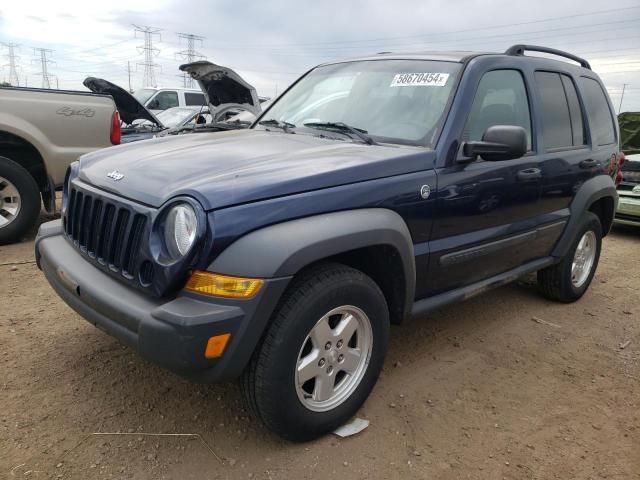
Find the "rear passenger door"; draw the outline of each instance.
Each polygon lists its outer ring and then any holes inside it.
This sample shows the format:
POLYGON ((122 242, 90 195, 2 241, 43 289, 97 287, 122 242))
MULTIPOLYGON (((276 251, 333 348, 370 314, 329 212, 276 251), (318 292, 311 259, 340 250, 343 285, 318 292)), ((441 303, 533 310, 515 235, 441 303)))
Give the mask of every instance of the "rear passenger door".
POLYGON ((589 174, 583 167, 590 152, 587 140, 583 113, 573 78, 565 73, 549 71, 535 71, 534 76, 536 92, 538 96, 537 111, 540 126, 539 135, 539 143, 541 150, 542 187, 541 196, 541 205, 545 215, 539 220, 543 227, 540 240, 544 244, 545 253, 549 254, 564 227, 563 221, 568 217, 568 207, 575 192, 589 174))
POLYGON ((536 71, 534 75, 539 102, 538 118, 541 126, 539 143, 543 151, 541 158, 542 178, 541 204, 544 211, 541 224, 550 227, 542 230, 545 235, 541 239, 549 254, 563 230, 553 226, 568 218, 570 204, 583 183, 591 178, 608 165, 609 159, 616 151, 616 142, 612 118, 608 104, 599 83, 593 79, 582 77, 575 78, 566 72, 536 71), (591 121, 592 134, 589 134, 587 118, 591 121), (578 93, 582 91, 582 103, 578 93))

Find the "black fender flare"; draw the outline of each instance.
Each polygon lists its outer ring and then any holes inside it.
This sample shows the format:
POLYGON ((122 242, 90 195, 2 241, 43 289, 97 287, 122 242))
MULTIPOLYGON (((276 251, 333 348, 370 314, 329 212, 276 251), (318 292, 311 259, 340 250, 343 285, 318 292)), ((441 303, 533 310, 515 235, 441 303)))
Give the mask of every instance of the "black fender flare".
POLYGON ((404 312, 410 312, 414 300, 416 276, 413 243, 408 227, 400 215, 391 210, 380 208, 368 208, 328 213, 311 216, 276 224, 253 231, 240 238, 228 247, 211 263, 208 270, 216 273, 255 278, 272 278, 292 276, 306 266, 332 256, 365 247, 387 245, 395 248, 399 254, 404 271, 405 283, 404 312))
MULTIPOLYGON (((568 251, 575 238, 576 232, 580 225, 583 213, 589 210, 590 206, 602 198, 609 197, 613 199, 613 212, 611 212, 612 218, 616 209, 618 197, 613 179, 607 175, 599 175, 584 182, 577 191, 572 202, 569 207, 571 214, 563 233, 553 250, 552 256, 559 258, 564 257, 568 251)), ((609 233, 605 226, 602 228, 606 230, 604 233, 609 233)))

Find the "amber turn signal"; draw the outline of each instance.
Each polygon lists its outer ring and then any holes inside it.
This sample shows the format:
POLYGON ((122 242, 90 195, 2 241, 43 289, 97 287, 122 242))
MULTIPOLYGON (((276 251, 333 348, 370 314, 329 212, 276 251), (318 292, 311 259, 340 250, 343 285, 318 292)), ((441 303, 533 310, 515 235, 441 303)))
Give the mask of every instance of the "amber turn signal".
POLYGON ((208 359, 218 358, 222 356, 227 344, 230 337, 229 332, 224 334, 218 335, 210 337, 207 343, 204 356, 208 359))
POLYGON ((264 283, 262 279, 257 279, 228 276, 218 274, 204 271, 194 271, 184 287, 185 290, 197 293, 208 295, 228 298, 249 299, 256 295, 264 283))

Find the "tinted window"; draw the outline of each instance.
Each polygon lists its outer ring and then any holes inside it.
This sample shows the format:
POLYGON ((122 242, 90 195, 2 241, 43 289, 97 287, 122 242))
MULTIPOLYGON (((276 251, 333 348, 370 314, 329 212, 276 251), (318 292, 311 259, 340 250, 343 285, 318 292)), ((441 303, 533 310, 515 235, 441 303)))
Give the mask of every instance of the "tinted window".
POLYGON ((565 75, 561 75, 561 77, 567 98, 571 120, 573 143, 574 146, 584 145, 587 143, 583 121, 583 114, 577 95, 575 86, 571 78, 565 75))
POLYGON ((471 111, 463 136, 463 140, 482 140, 483 133, 490 127, 496 125, 513 125, 523 127, 527 133, 528 149, 531 150, 531 125, 528 98, 522 74, 515 70, 496 70, 487 73, 483 76, 478 87, 471 111))
POLYGON ((186 92, 184 93, 185 99, 185 104, 188 106, 200 106, 205 104, 205 99, 203 94, 199 93, 194 93, 186 92))
POLYGON ((614 124, 610 109, 604 93, 601 86, 597 81, 582 76, 579 81, 594 138, 594 143, 598 145, 607 145, 615 142, 614 124))
POLYGON ((173 91, 162 91, 157 94, 149 104, 148 107, 153 110, 167 110, 165 109, 178 106, 178 97, 177 92, 173 91))
POLYGON ((451 62, 412 60, 386 60, 382 61, 353 61, 321 66, 314 69, 276 100, 262 120, 274 119, 291 123, 300 128, 318 129, 317 124, 341 122, 367 131, 376 141, 393 143, 432 146, 436 139, 447 112, 448 102, 454 90, 462 64, 451 62))
POLYGON ((544 72, 536 72, 535 77, 537 86, 540 93, 542 114, 542 131, 546 150, 573 146, 573 138, 569 108, 562 81, 558 73, 544 72))

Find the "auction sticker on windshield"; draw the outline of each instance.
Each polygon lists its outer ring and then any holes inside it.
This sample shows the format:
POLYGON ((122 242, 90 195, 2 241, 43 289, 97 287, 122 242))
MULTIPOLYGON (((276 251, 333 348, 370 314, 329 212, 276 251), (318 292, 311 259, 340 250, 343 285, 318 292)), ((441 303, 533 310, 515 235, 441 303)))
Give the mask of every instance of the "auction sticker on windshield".
POLYGON ((400 74, 396 74, 391 82, 390 87, 413 86, 436 86, 440 87, 445 86, 449 76, 449 73, 404 73, 400 74))

